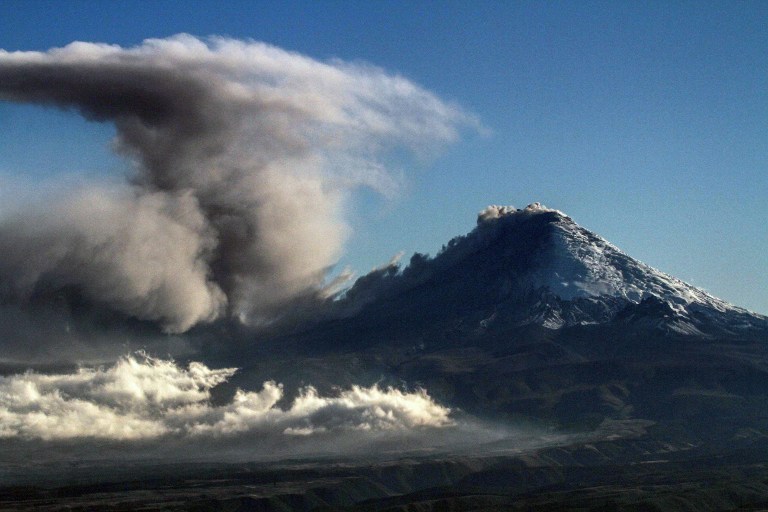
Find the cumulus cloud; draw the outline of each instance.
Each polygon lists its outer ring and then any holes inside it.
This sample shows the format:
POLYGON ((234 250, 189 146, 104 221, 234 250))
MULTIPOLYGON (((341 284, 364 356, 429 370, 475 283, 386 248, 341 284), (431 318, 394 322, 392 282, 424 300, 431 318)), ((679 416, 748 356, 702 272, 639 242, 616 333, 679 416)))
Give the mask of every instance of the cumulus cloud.
POLYGON ((224 382, 236 372, 235 368, 212 369, 194 361, 184 368, 173 362, 140 355, 122 357, 114 366, 107 368, 81 368, 76 373, 48 375, 30 372, 0 378, 0 439, 59 441, 67 440, 150 441, 164 438, 198 440, 247 435, 295 437, 346 433, 407 432, 413 430, 448 427, 454 425, 449 409, 434 402, 423 390, 408 392, 387 388, 354 386, 333 396, 322 396, 312 387, 303 388, 289 406, 282 408, 278 405, 284 398, 283 386, 271 381, 265 383, 260 391, 237 390, 230 403, 212 405, 211 389, 224 382))
POLYGON ((204 41, 185 34, 166 39, 152 39, 134 48, 79 42, 45 52, 0 52, 0 99, 73 109, 91 120, 113 122, 118 132, 113 147, 136 164, 129 183, 109 188, 88 186, 33 211, 5 213, 0 225, 0 300, 20 304, 32 303, 52 290, 73 290, 84 299, 138 319, 156 321, 168 332, 183 332, 195 324, 219 318, 224 313, 250 321, 269 320, 290 299, 320 289, 329 268, 337 261, 348 231, 341 212, 346 197, 355 187, 368 186, 386 194, 397 188, 397 176, 385 167, 387 152, 399 146, 420 153, 455 139, 461 125, 476 124, 470 115, 405 79, 374 67, 337 61, 321 62, 262 43, 216 38, 204 41))

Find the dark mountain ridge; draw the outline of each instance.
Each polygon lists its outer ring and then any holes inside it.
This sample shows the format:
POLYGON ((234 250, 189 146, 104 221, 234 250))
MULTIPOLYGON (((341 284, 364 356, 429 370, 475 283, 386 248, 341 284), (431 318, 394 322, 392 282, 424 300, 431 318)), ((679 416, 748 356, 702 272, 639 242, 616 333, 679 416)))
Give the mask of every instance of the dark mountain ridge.
POLYGON ((670 328, 682 334, 739 334, 750 327, 766 328, 766 318, 736 307, 631 258, 602 238, 579 226, 563 213, 535 203, 522 210, 505 207, 491 207, 480 213, 477 228, 467 235, 455 238, 433 259, 416 253, 402 271, 392 265, 359 279, 340 301, 340 308, 347 304, 365 304, 361 316, 373 317, 406 315, 409 321, 420 317, 439 318, 486 308, 494 308, 484 324, 503 319, 522 325, 533 323, 554 329, 575 325, 602 324, 615 319, 620 311, 625 320, 652 315, 666 317, 670 328), (643 304, 639 309, 630 307, 643 304))
MULTIPOLYGON (((437 400, 483 418, 553 422, 558 425, 598 424, 605 419, 694 420, 703 426, 712 415, 735 418, 734 424, 768 414, 768 318, 727 303, 629 257, 607 241, 576 224, 569 216, 536 203, 524 209, 492 206, 480 213, 477 226, 470 234, 453 239, 434 259, 416 253, 404 269, 391 265, 360 278, 345 294, 329 302, 325 319, 296 328, 289 334, 260 336, 257 343, 237 349, 237 364, 244 367, 231 384, 249 388, 268 378, 278 378, 290 388, 309 383, 319 387, 377 383, 425 387, 437 400)), ((227 358, 221 352, 210 357, 227 358)))
POLYGON ((768 319, 731 305, 633 259, 560 212, 535 204, 521 210, 494 206, 483 211, 473 232, 454 239, 433 259, 416 253, 405 268, 390 265, 361 278, 344 295, 324 301, 318 317, 315 302, 282 324, 257 331, 218 325, 203 334, 232 338, 209 345, 202 359, 213 367, 241 367, 230 381, 213 388, 212 402, 231 403, 236 388, 255 390, 270 378, 285 384, 287 401, 299 387, 312 384, 324 395, 355 384, 426 389, 437 402, 450 407, 457 424, 468 426, 468 440, 410 452, 402 445, 392 452, 367 445, 362 457, 322 457, 272 462, 131 463, 130 459, 36 468, 0 487, 0 509, 22 510, 410 510, 763 510, 768 504, 768 319), (30 484, 53 469, 52 488, 30 484), (507 433, 488 442, 481 437, 482 430, 507 433), (525 438, 552 441, 526 447, 525 438), (525 435, 504 437, 516 430, 525 435))

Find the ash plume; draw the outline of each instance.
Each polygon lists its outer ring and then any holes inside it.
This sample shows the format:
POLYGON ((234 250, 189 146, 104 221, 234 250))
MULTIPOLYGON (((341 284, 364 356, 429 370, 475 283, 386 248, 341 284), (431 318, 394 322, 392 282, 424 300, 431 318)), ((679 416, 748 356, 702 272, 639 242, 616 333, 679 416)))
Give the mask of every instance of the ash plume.
POLYGON ((113 148, 136 165, 125 184, 87 186, 22 211, 4 212, 0 224, 0 299, 6 304, 28 304, 53 291, 75 290, 84 300, 134 318, 157 322, 166 332, 179 332, 226 315, 254 323, 270 320, 288 300, 320 291, 329 268, 337 261, 349 230, 342 215, 346 197, 357 187, 366 186, 388 195, 396 188, 398 179, 384 166, 389 152, 402 147, 419 154, 455 139, 461 126, 476 124, 471 116, 405 79, 367 65, 318 61, 262 43, 216 38, 201 40, 185 34, 166 39, 152 39, 132 48, 81 42, 43 52, 0 52, 0 99, 74 110, 90 120, 114 123, 117 133, 113 148))

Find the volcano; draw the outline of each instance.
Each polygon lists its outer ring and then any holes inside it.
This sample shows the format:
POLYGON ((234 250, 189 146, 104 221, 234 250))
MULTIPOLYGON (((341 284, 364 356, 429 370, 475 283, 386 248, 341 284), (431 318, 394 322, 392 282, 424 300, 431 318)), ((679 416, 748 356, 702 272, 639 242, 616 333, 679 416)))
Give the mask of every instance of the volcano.
MULTIPOLYGON (((240 403, 272 378, 286 391, 268 419, 293 414, 284 405, 311 384, 310 400, 356 386, 378 386, 391 392, 426 390, 446 414, 446 438, 428 430, 408 443, 375 444, 375 434, 353 455, 341 455, 337 438, 316 429, 318 448, 308 456, 272 462, 177 464, 139 462, 132 468, 124 460, 54 466, 46 478, 66 487, 0 486, 0 509, 57 510, 76 508, 103 510, 347 510, 763 510, 768 503, 768 318, 727 303, 634 259, 560 212, 535 203, 523 209, 491 206, 480 213, 476 229, 449 242, 434 258, 415 253, 406 266, 388 265, 362 277, 340 295, 299 302, 280 322, 256 329, 220 324, 191 335, 214 339, 198 356, 230 377, 237 366, 241 370, 211 390, 210 401, 195 403, 194 408, 212 411, 219 404, 240 403)), ((268 429, 246 434, 247 443, 230 448, 236 460, 248 460, 268 429)), ((339 424, 347 407, 331 406, 313 415, 325 425, 339 424)), ((284 433, 266 444, 269 460, 296 440, 284 433)), ((380 408, 360 409, 362 417, 392 414, 380 408)), ((12 441, 3 446, 9 454, 26 446, 12 441)), ((237 417, 239 408, 228 408, 225 415, 237 417)), ((359 429, 344 431, 343 438, 352 438, 359 429)), ((172 447, 175 437, 162 441, 172 447)))
POLYGON ((416 253, 402 273, 393 265, 360 279, 341 302, 370 302, 362 316, 381 316, 390 313, 394 319, 404 314, 410 322, 418 322, 418 317, 432 320, 459 316, 468 320, 472 313, 490 312, 478 327, 487 328, 494 322, 518 326, 534 324, 554 330, 577 325, 605 324, 619 320, 650 323, 656 328, 674 333, 704 336, 737 335, 754 328, 766 329, 766 318, 731 305, 677 279, 633 259, 599 236, 581 227, 565 214, 534 203, 523 209, 491 206, 479 214, 477 228, 466 236, 454 238, 434 260, 416 253))
MULTIPOLYGON (((233 382, 242 388, 276 375, 286 384, 342 385, 384 383, 425 387, 436 399, 479 417, 505 420, 518 419, 562 425, 596 425, 607 419, 645 419, 653 421, 693 421, 704 429, 719 425, 711 417, 728 418, 728 427, 768 415, 768 318, 730 304, 636 260, 559 211, 534 203, 523 209, 491 206, 480 212, 475 230, 449 241, 434 258, 415 253, 403 269, 394 263, 362 277, 342 295, 327 300, 322 317, 275 330, 281 334, 262 334, 256 344, 236 348, 237 365, 247 364, 233 382)), ((209 357, 228 359, 219 350, 209 357)))

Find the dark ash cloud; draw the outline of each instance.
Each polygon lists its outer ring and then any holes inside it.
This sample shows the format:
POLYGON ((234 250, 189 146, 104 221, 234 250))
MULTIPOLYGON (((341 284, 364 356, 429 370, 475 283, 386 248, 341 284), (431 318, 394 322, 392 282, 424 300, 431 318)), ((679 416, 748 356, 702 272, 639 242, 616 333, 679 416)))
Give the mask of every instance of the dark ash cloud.
POLYGON ((6 304, 31 304, 59 293, 74 293, 82 299, 136 319, 157 322, 167 332, 180 332, 227 315, 252 323, 271 320, 292 298, 321 291, 328 269, 337 261, 349 230, 342 217, 345 199, 355 187, 366 186, 390 194, 398 182, 383 164, 389 150, 401 146, 416 152, 454 140, 461 125, 477 124, 469 115, 403 78, 370 66, 318 61, 265 44, 218 38, 203 41, 188 35, 148 41, 134 48, 79 42, 45 52, 0 52, 0 99, 72 109, 91 120, 113 122, 117 129, 115 149, 135 163, 135 173, 125 185, 86 186, 56 198, 52 204, 4 214, 0 221, 0 298, 6 304))

